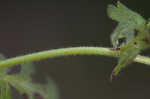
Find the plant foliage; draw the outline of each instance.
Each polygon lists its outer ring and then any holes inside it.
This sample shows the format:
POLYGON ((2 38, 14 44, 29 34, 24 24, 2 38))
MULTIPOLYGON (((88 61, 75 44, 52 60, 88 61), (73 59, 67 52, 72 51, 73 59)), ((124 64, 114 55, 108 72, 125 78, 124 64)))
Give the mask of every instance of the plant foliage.
POLYGON ((118 22, 118 24, 116 28, 113 32, 111 36, 111 38, 112 44, 115 50, 119 49, 120 51, 120 55, 119 59, 118 64, 114 69, 111 76, 112 78, 118 74, 122 68, 126 67, 127 65, 133 61, 133 60, 141 51, 146 49, 149 48, 149 43, 148 45, 149 38, 148 40, 149 32, 149 23, 147 24, 146 20, 140 15, 137 13, 131 10, 124 5, 118 1, 116 6, 114 5, 109 5, 107 11, 109 17, 114 20, 118 22))
MULTIPOLYGON (((21 69, 20 73, 11 75, 7 73, 10 71, 10 68, 8 68, 0 69, 1 70, 0 73, 0 99, 12 99, 11 87, 14 87, 20 94, 21 95, 26 99, 58 99, 57 90, 56 86, 53 82, 49 80, 48 83, 43 85, 38 83, 33 83, 32 78, 31 80, 31 75, 34 71, 34 65, 31 63, 25 63, 21 65, 22 69, 21 69)), ((5 58, 1 55, 0 57, 1 61, 5 58)))
MULTIPOLYGON (((48 83, 43 85, 38 83, 33 83, 31 76, 35 69, 32 63, 24 63, 25 62, 43 59, 53 57, 70 55, 83 54, 87 54, 85 55, 91 54, 91 53, 95 55, 96 54, 109 55, 116 56, 109 49, 103 48, 91 47, 91 51, 90 49, 89 51, 90 47, 86 48, 87 47, 80 47, 76 48, 70 48, 54 50, 49 51, 45 51, 15 58, 9 59, 5 61, 4 62, 5 58, 2 54, 0 57, 1 66, 6 66, 5 68, 1 68, 0 71, 0 99, 12 99, 13 95, 11 89, 12 87, 16 89, 25 99, 37 99, 37 97, 40 99, 58 99, 57 89, 55 84, 52 81, 48 80, 48 83), (18 63, 22 63, 24 64, 21 64, 21 69, 20 73, 16 74, 9 74, 10 68, 6 67, 9 65, 16 64, 20 64, 18 63)), ((111 75, 112 80, 114 76, 118 75, 119 72, 134 60, 137 55, 142 51, 149 48, 150 40, 150 33, 149 35, 150 29, 150 22, 147 22, 142 16, 126 7, 126 6, 119 2, 117 2, 117 5, 109 5, 107 11, 110 18, 118 22, 118 24, 111 36, 111 41, 114 49, 119 52, 119 58, 117 66, 114 69, 111 75)))

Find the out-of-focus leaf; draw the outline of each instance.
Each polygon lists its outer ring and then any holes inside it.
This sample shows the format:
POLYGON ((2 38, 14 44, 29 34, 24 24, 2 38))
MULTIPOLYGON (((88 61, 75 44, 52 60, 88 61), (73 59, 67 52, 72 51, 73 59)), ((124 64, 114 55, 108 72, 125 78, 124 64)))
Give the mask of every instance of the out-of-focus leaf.
POLYGON ((12 99, 11 90, 9 85, 8 82, 4 81, 5 80, 0 80, 0 99, 12 99))
POLYGON ((48 80, 48 82, 46 86, 45 86, 47 89, 47 93, 45 97, 45 99, 59 99, 59 94, 58 89, 56 85, 52 80, 48 80))
POLYGON ((4 78, 7 78, 10 84, 20 92, 20 94, 23 94, 21 95, 26 94, 29 98, 30 99, 36 99, 34 98, 35 96, 33 95, 38 94, 43 98, 41 99, 58 99, 57 96, 57 89, 55 85, 53 84, 55 83, 49 83, 46 85, 37 84, 32 82, 28 79, 24 78, 25 77, 20 75, 17 75, 13 76, 8 76, 4 78))
MULTIPOLYGON (((0 68, 0 73, 1 73, 5 74, 9 72, 10 68, 8 67, 4 67, 6 68, 0 68)), ((0 61, 2 61, 6 59, 4 55, 2 54, 0 54, 0 61)))
POLYGON ((32 62, 29 62, 21 64, 21 73, 19 74, 23 74, 23 75, 31 78, 32 73, 36 72, 35 71, 35 67, 33 63, 32 62))
MULTIPOLYGON (((22 67, 21 72, 19 74, 11 75, 7 74, 7 72, 10 71, 4 68, 1 69, 0 76, 1 80, 0 78, 0 99, 12 99, 11 95, 10 86, 14 87, 20 94, 24 96, 24 95, 30 99, 36 99, 38 97, 40 99, 58 99, 58 93, 57 88, 54 82, 50 81, 46 84, 33 83, 31 78, 31 74, 33 73, 35 69, 34 70, 34 65, 31 63, 25 63, 21 65, 22 67)), ((2 57, 0 57, 0 58, 4 58, 2 57)))

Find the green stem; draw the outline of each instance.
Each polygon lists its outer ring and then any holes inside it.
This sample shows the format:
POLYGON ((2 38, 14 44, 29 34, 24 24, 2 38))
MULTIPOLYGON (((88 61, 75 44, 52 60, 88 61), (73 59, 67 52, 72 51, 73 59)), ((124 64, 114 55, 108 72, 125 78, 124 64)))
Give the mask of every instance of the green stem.
MULTIPOLYGON (((44 59, 57 57, 61 56, 76 55, 100 55, 111 56, 115 57, 119 56, 119 51, 112 50, 111 48, 95 47, 72 47, 70 48, 63 48, 51 50, 48 50, 34 53, 22 56, 20 56, 8 59, 5 60, 0 62, 0 67, 6 67, 15 65, 20 64, 27 62, 37 61, 40 60, 44 59)), ((135 59, 134 61, 137 62, 145 64, 150 65, 150 58, 148 57, 138 55, 135 59)))

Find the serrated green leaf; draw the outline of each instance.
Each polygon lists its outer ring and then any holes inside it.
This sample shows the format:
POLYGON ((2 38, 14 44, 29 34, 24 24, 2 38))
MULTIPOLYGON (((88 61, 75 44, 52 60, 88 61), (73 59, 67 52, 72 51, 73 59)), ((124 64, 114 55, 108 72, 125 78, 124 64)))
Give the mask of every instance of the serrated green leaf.
POLYGON ((124 50, 123 48, 124 51, 121 51, 121 54, 119 58, 118 65, 114 68, 113 73, 114 76, 118 75, 119 72, 129 64, 133 61, 133 59, 137 56, 140 51, 138 48, 137 49, 135 45, 131 45, 130 48, 128 45, 128 48, 124 50))
POLYGON ((114 48, 120 47, 119 48, 127 44, 133 40, 134 38, 135 40, 135 31, 132 27, 131 28, 129 24, 118 24, 118 25, 114 31, 113 32, 111 36, 111 40, 114 48), (125 40, 123 43, 122 41, 120 45, 119 39, 122 39, 120 38, 125 38, 125 40))
POLYGON ((117 6, 112 5, 108 5, 108 9, 107 10, 108 16, 114 20, 115 20, 120 23, 125 24, 129 24, 137 26, 138 28, 143 30, 145 27, 146 21, 142 16, 135 12, 129 9, 124 5, 118 1, 117 4, 117 6))
POLYGON ((108 6, 107 12, 109 17, 118 22, 119 22, 118 25, 111 36, 111 40, 114 47, 121 47, 135 39, 134 33, 135 35, 135 30, 137 30, 140 35, 140 36, 144 36, 144 38, 147 34, 148 33, 142 31, 145 31, 146 25, 146 21, 142 16, 135 12, 129 9, 121 3, 119 2, 118 1, 117 6, 111 5, 108 6), (118 42, 121 37, 124 37, 126 40, 127 41, 122 43, 124 44, 119 44, 119 42, 118 42))
POLYGON ((112 44, 114 48, 120 48, 120 54, 118 64, 114 69, 111 77, 115 76, 119 73, 122 68, 124 68, 133 61, 133 60, 141 51, 146 49, 150 47, 146 40, 147 40, 147 36, 149 32, 148 30, 150 26, 149 23, 146 26, 146 21, 142 16, 135 12, 127 8, 126 6, 119 2, 117 2, 117 6, 111 5, 108 6, 107 12, 109 17, 114 20, 118 22, 118 25, 111 36, 111 38, 112 44), (120 41, 122 42, 119 42, 120 41))

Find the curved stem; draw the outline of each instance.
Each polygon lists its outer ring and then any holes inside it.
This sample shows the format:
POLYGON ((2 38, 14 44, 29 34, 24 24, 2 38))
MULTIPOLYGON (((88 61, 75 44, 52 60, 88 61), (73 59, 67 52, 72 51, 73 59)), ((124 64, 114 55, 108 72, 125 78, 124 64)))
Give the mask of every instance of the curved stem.
MULTIPOLYGON (((15 58, 10 58, 0 62, 0 68, 3 67, 14 66, 12 65, 21 64, 27 62, 37 61, 40 60, 44 59, 57 57, 61 56, 76 55, 100 55, 111 56, 115 57, 119 56, 119 51, 112 50, 111 48, 97 47, 73 47, 69 48, 63 48, 51 50, 48 50, 34 53, 22 56, 14 57, 15 58)), ((150 65, 150 58, 148 57, 138 55, 134 60, 136 62, 143 63, 149 65, 150 65)))

